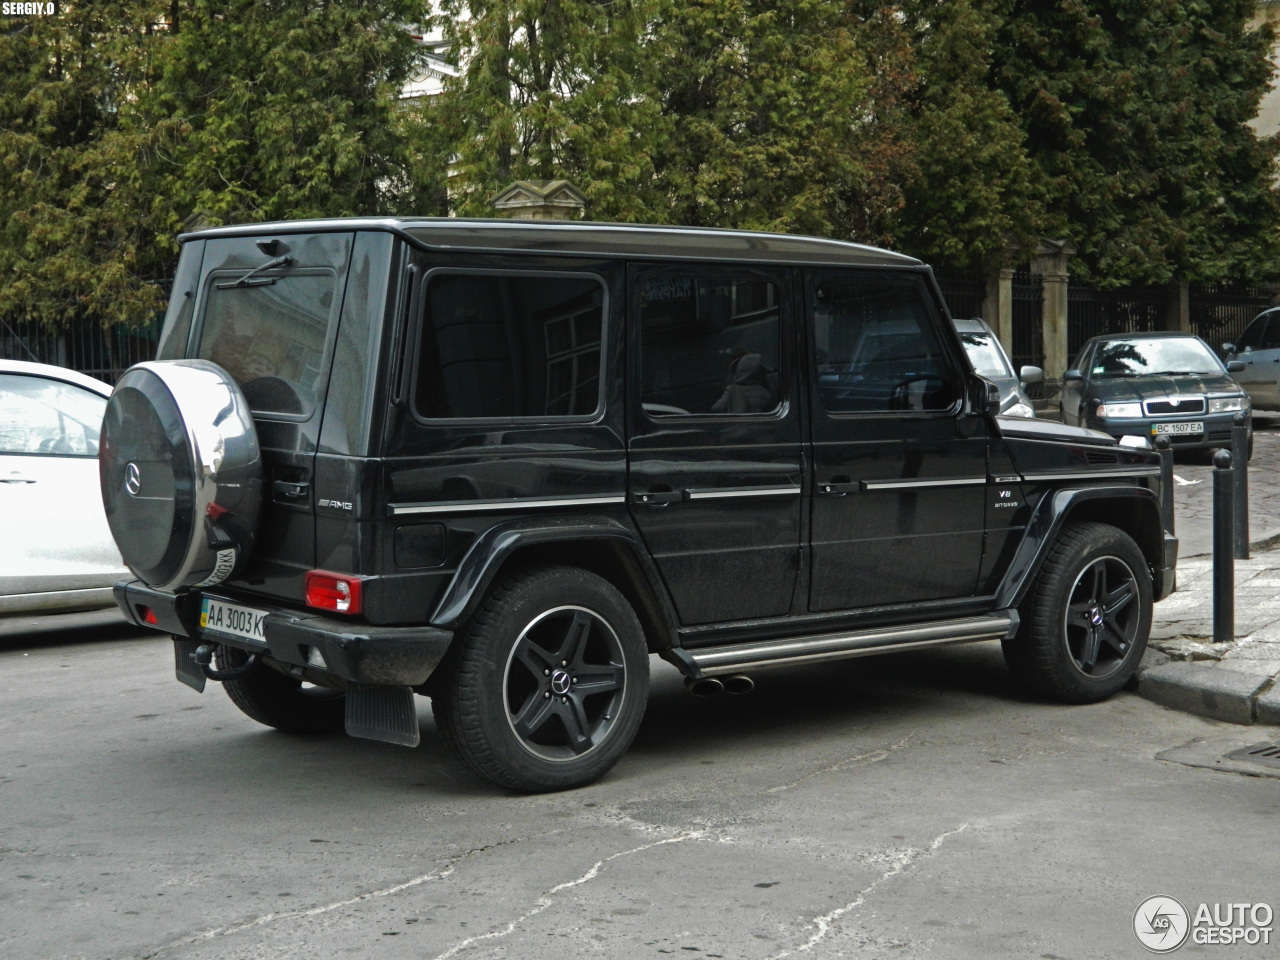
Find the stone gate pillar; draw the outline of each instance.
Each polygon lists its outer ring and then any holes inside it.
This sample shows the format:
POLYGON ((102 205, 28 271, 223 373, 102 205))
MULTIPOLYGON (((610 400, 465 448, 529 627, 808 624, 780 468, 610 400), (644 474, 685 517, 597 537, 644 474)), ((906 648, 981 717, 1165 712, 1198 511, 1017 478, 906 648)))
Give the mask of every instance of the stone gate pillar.
POLYGON ((1043 310, 1042 327, 1045 362, 1044 397, 1051 407, 1056 407, 1061 391, 1061 378, 1069 363, 1068 320, 1069 260, 1076 249, 1066 241, 1041 239, 1031 263, 1031 273, 1041 277, 1043 284, 1043 310))
POLYGON ((491 199, 492 205, 503 214, 516 219, 559 220, 577 219, 585 207, 587 200, 586 196, 568 180, 539 181, 514 181, 491 199))

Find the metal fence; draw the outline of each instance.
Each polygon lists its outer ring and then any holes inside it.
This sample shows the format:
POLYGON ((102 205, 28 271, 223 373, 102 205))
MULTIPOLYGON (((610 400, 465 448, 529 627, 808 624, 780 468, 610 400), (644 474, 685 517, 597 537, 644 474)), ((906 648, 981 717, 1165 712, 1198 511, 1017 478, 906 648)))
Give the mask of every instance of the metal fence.
POLYGON ((107 328, 88 323, 75 324, 64 330, 53 331, 32 322, 18 322, 0 319, 0 358, 44 363, 74 369, 113 384, 130 365, 154 358, 162 320, 159 316, 149 324, 136 328, 113 327, 107 328))
POLYGON ((936 278, 952 317, 957 318, 965 318, 981 316, 986 292, 986 280, 954 275, 939 274, 936 278))
POLYGON ((1192 330, 1221 355, 1223 342, 1235 342, 1251 319, 1275 303, 1277 294, 1275 288, 1265 287, 1196 286, 1190 287, 1189 310, 1192 330))
POLYGON ((1111 290, 1102 290, 1073 283, 1068 290, 1068 357, 1074 358, 1087 340, 1095 336, 1107 334, 1148 332, 1165 329, 1169 311, 1169 288, 1164 286, 1146 287, 1128 287, 1111 290))
MULTIPOLYGON (((1045 358, 1043 342, 1043 281, 1039 275, 1032 275, 1027 267, 1015 271, 1012 282, 1012 361, 1016 371, 1025 365, 1044 367, 1045 358)), ((1032 399, 1043 399, 1043 383, 1028 385, 1027 392, 1032 399)))

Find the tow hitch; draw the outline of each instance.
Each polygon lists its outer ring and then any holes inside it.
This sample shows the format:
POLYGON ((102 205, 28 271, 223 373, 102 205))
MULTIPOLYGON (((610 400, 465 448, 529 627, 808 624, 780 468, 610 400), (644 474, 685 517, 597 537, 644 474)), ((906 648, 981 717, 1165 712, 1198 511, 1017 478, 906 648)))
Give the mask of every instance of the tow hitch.
POLYGON ((222 670, 212 667, 215 649, 214 645, 202 644, 196 648, 194 652, 190 654, 191 658, 199 667, 205 677, 217 681, 234 680, 246 675, 257 665, 257 654, 250 654, 244 664, 238 667, 222 670))

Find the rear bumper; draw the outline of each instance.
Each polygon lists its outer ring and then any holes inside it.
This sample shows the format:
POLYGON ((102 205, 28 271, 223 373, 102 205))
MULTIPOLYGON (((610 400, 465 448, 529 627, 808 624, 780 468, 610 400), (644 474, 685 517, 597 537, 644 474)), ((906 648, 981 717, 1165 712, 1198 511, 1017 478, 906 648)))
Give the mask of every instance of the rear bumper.
MULTIPOLYGON (((200 630, 200 593, 175 594, 154 590, 138 581, 119 581, 113 589, 118 606, 133 623, 179 637, 232 646, 267 656, 282 663, 332 675, 353 683, 418 687, 427 680, 443 658, 453 638, 453 632, 430 626, 393 627, 373 626, 307 612, 265 606, 268 612, 262 624, 266 643, 200 630), (145 622, 143 608, 151 610, 156 623, 145 622)), ((255 600, 251 605, 264 609, 264 605, 255 600)))

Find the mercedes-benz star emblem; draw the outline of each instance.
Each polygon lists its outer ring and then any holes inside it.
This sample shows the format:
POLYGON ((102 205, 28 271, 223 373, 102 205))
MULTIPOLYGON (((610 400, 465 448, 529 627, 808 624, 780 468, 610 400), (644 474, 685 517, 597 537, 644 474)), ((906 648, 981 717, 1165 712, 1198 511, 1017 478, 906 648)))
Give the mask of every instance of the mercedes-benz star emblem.
POLYGON ((136 496, 140 493, 141 485, 141 481, 140 470, 136 463, 130 462, 126 468, 125 486, 130 495, 136 496))

